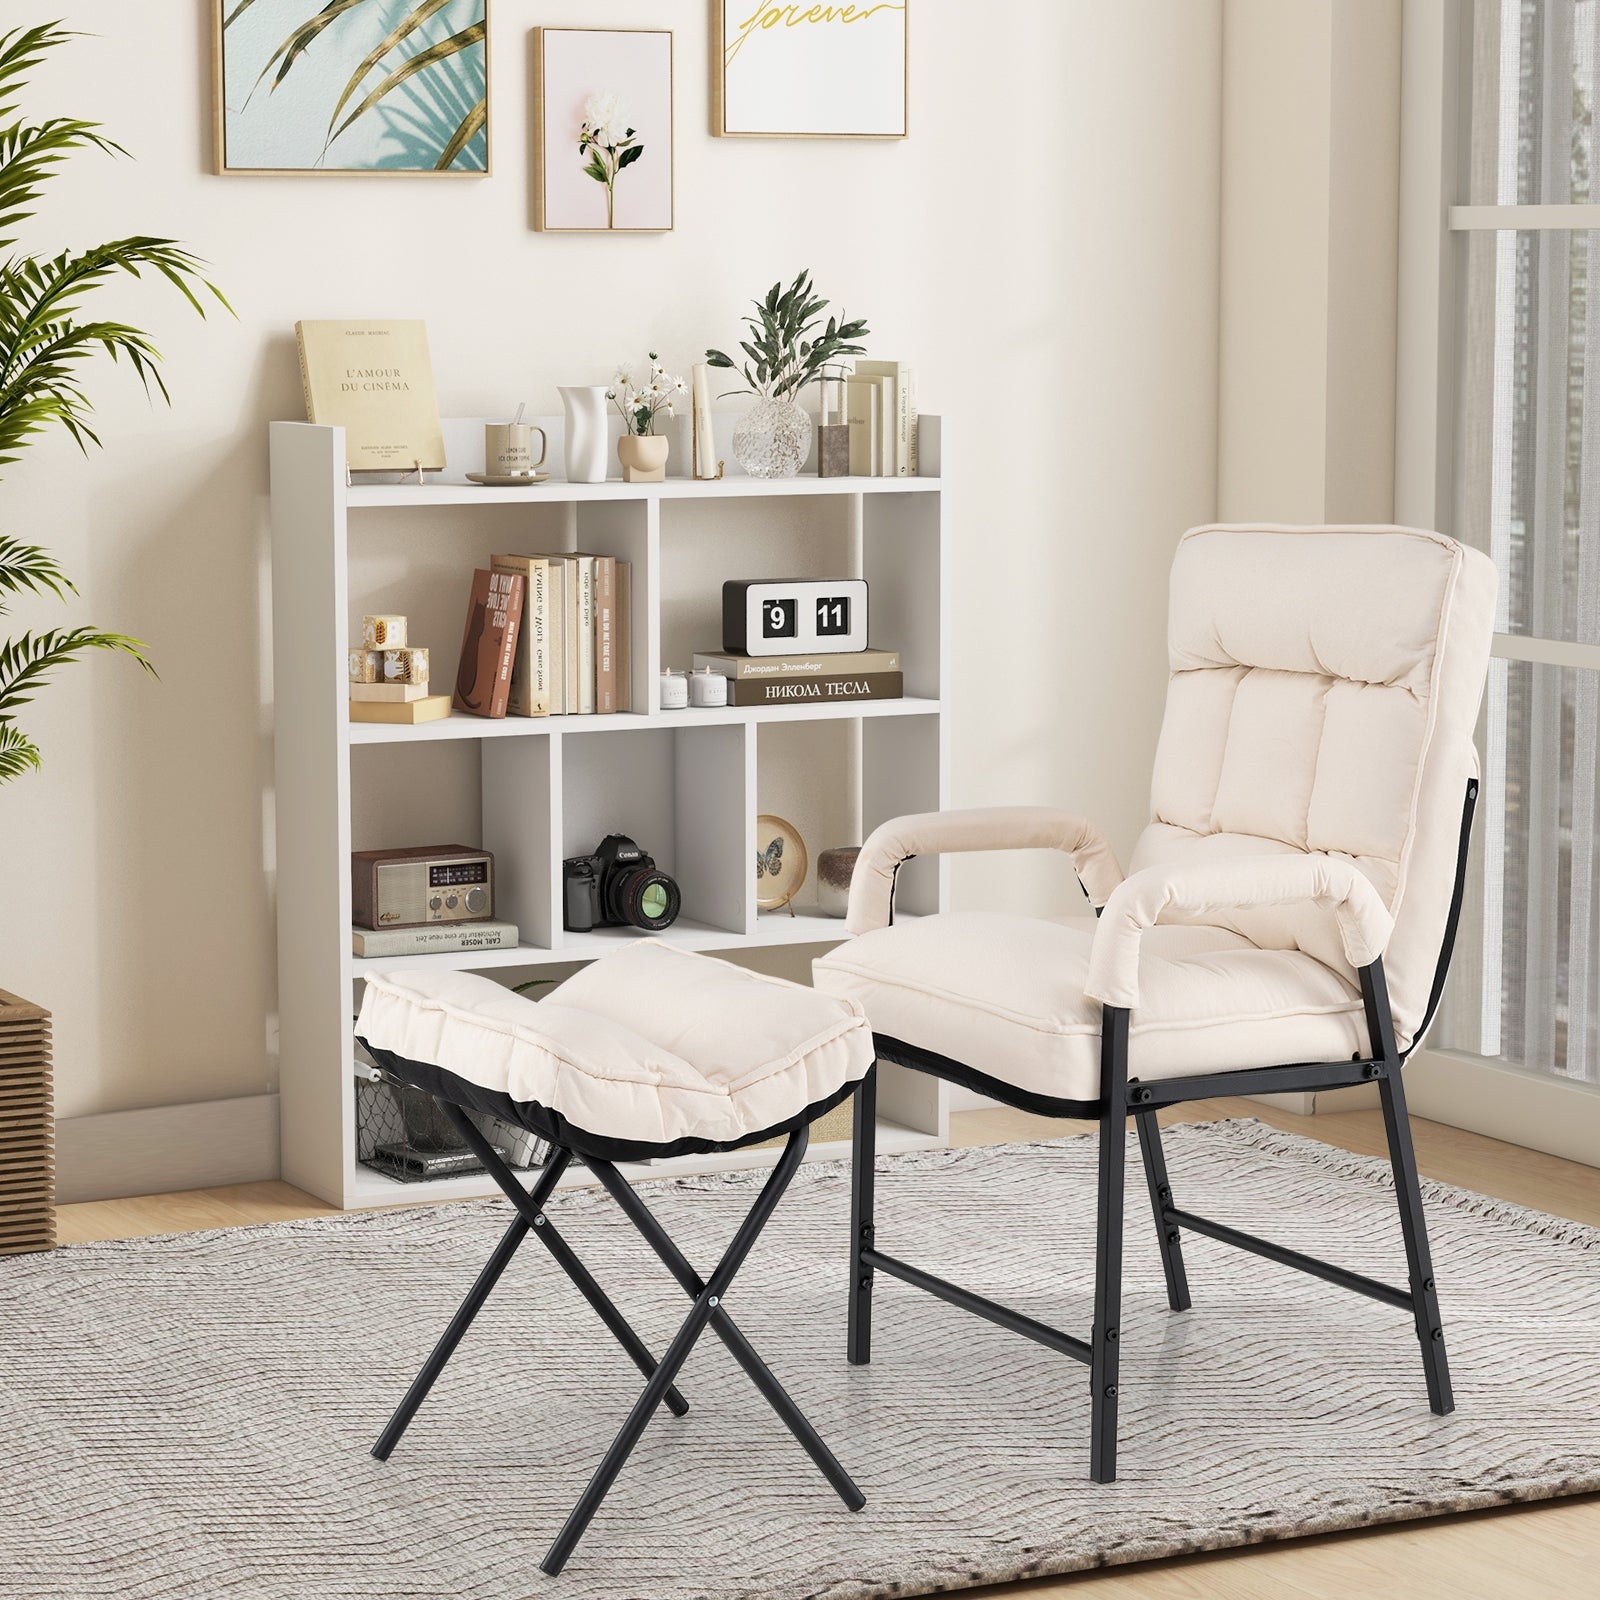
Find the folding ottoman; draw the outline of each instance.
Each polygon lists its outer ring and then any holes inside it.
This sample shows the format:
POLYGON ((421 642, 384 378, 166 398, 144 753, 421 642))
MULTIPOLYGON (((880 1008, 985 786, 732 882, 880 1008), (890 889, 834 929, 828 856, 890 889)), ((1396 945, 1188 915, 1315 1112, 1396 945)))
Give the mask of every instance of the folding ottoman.
POLYGON ((727 1313, 721 1300, 804 1156, 810 1122, 849 1096, 874 1062, 871 1031, 857 1003, 643 939, 586 967, 538 1004, 475 974, 443 971, 397 971, 368 978, 355 1034, 376 1062, 400 1080, 431 1095, 515 1207, 515 1217, 375 1446, 372 1454, 386 1460, 518 1248, 530 1232, 544 1245, 647 1379, 644 1390, 541 1564, 548 1574, 559 1573, 659 1405, 681 1416, 688 1407, 672 1383, 706 1325, 712 1328, 852 1511, 865 1498, 727 1313), (543 1208, 571 1160, 587 1164, 693 1302, 689 1316, 657 1362, 559 1233, 543 1208), (783 1133, 788 1140, 758 1198, 716 1268, 704 1279, 696 1272, 615 1166, 615 1162, 739 1148, 783 1133), (530 1191, 525 1189, 465 1112, 489 1113, 547 1138, 553 1151, 530 1191))

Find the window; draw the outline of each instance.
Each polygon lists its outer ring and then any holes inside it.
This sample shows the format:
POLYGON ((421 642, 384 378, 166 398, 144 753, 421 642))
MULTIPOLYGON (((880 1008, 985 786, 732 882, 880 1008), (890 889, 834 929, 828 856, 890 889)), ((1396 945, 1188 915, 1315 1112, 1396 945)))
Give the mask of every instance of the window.
POLYGON ((1492 555, 1502 574, 1500 612, 1481 737, 1485 766, 1466 915, 1437 1043, 1571 1080, 1600 1084, 1600 555, 1600 204, 1600 177, 1591 190, 1596 106, 1600 106, 1600 0, 1477 0, 1472 9, 1467 192, 1475 211, 1465 227, 1464 290, 1456 452, 1455 532, 1492 555))

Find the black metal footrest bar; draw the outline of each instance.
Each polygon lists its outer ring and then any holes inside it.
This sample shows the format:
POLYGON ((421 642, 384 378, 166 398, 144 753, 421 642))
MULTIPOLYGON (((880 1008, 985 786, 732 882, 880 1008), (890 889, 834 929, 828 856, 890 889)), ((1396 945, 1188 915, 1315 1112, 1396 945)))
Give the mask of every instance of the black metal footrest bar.
POLYGON ((1169 1207, 1163 1210, 1163 1218, 1170 1223, 1307 1274, 1341 1287, 1407 1311, 1413 1311, 1414 1303, 1410 1292, 1337 1266, 1189 1212, 1169 1207))
POLYGON ((1088 1343, 975 1293, 868 1247, 860 1252, 859 1261, 868 1269, 882 1272, 995 1324, 1086 1364, 1091 1364, 1092 1352, 1088 1343))

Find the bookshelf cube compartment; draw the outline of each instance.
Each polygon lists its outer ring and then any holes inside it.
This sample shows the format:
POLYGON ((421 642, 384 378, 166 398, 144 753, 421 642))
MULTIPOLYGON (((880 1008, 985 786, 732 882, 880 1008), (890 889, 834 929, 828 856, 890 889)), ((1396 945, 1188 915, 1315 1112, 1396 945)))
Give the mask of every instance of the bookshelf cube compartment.
MULTIPOLYGON (((712 947, 748 932, 753 911, 744 863, 750 856, 753 819, 746 807, 751 731, 741 724, 713 724, 702 727, 638 728, 567 735, 562 741, 560 860, 593 853, 603 838, 612 833, 628 834, 679 886, 683 903, 678 921, 661 936, 692 947, 712 947)), ((597 954, 645 934, 629 928, 598 928, 588 933, 564 933, 559 948, 569 954, 597 954)))

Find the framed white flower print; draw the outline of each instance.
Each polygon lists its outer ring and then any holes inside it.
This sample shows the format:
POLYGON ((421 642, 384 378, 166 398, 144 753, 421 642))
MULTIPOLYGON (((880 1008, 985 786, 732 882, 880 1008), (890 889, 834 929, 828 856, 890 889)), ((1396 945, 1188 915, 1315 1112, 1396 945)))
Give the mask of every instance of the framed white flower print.
POLYGON ((674 222, 673 36, 669 30, 546 28, 535 29, 535 227, 543 231, 670 231, 674 222))
POLYGON ((908 0, 853 0, 849 3, 780 3, 776 0, 712 0, 712 27, 716 64, 712 131, 720 136, 904 138, 908 120, 908 0))

